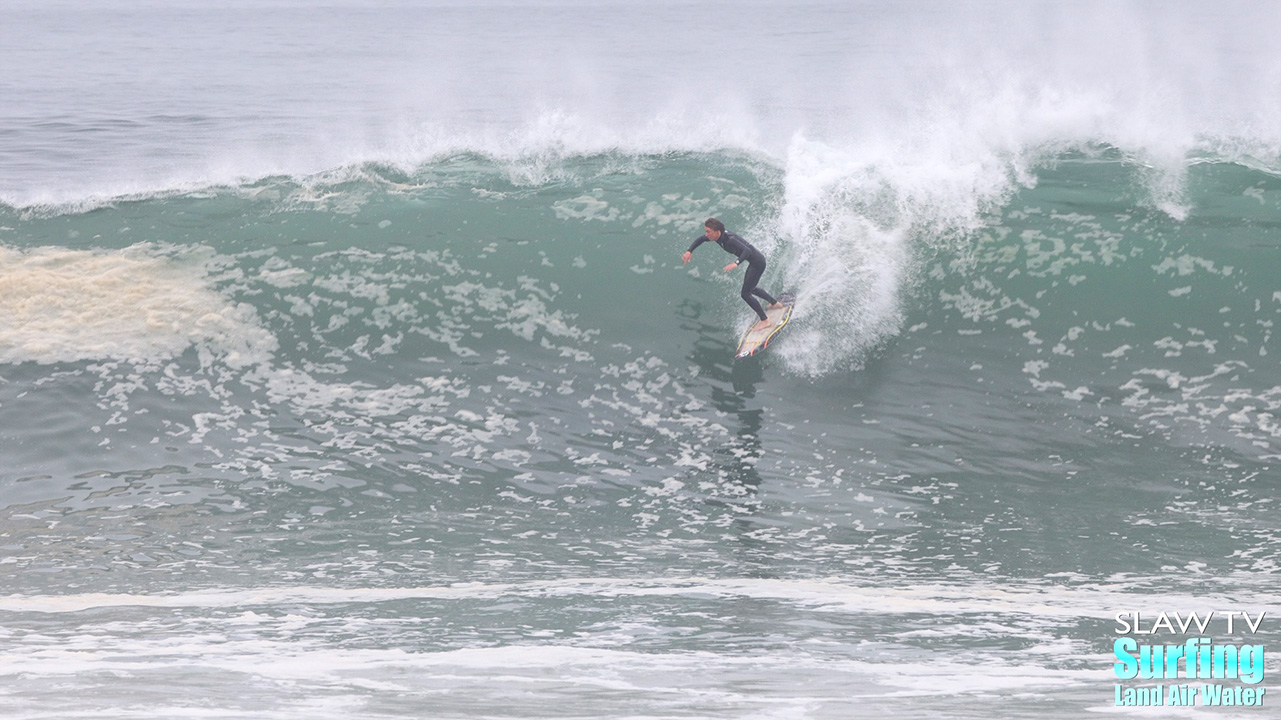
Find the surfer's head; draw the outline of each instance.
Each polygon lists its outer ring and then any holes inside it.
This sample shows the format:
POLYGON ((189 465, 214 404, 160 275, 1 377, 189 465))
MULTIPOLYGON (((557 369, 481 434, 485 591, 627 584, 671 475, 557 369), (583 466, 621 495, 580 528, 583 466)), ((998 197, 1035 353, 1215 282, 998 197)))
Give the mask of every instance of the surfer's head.
POLYGON ((714 241, 718 240, 721 234, 725 229, 725 225, 719 220, 715 218, 708 218, 704 223, 706 237, 710 240, 714 241))

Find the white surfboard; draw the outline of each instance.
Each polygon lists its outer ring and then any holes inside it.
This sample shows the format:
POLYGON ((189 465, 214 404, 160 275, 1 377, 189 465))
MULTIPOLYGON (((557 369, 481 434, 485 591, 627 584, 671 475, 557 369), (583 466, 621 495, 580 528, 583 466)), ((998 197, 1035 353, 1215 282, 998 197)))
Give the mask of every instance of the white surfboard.
POLYGON ((749 357, 766 348, 771 340, 788 322, 792 313, 795 297, 792 293, 785 293, 778 298, 783 307, 766 310, 767 318, 772 324, 760 330, 749 329, 742 339, 735 355, 735 359, 749 357))

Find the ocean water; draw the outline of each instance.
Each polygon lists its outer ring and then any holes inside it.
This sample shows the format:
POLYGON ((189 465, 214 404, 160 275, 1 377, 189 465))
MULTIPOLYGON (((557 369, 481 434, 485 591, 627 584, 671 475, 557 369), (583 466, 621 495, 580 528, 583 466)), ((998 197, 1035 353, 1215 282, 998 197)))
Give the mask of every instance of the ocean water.
POLYGON ((1271 707, 1118 707, 1119 680, 1113 662, 1121 612, 1172 645, 1197 635, 1154 628, 1159 613, 1215 612, 1215 642, 1279 647, 1281 554, 1281 114, 1281 9, 1250 2, 727 2, 238 0, 226 3, 8 0, 0 11, 0 523, 0 718, 1083 718, 1099 713, 1264 718, 1271 707), (769 256, 762 287, 799 294, 793 321, 762 356, 735 363, 732 346, 752 319, 714 246, 679 261, 708 216, 719 217, 769 256), (1228 611, 1267 617, 1254 631, 1220 624, 1228 611))

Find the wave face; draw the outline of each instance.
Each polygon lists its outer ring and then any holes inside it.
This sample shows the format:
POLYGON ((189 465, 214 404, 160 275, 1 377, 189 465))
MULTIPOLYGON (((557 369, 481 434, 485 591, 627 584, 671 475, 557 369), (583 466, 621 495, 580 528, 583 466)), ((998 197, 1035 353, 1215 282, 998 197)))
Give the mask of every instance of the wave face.
POLYGON ((997 697, 1004 717, 1073 717, 1114 704, 1108 647, 1116 612, 1266 610, 1278 562, 1274 463, 1281 457, 1275 323, 1281 310, 1276 230, 1281 219, 1281 54, 1268 35, 1278 18, 1263 4, 937 3, 365 3, 10 3, 0 11, 15 72, 0 87, 0 599, 0 672, 23 688, 0 699, 15 716, 238 714, 257 717, 607 717, 848 717, 862 712, 909 717, 990 717, 997 697), (732 345, 751 320, 715 246, 679 261, 709 215, 719 217, 768 255, 763 287, 799 294, 793 321, 762 357, 733 363, 732 345))

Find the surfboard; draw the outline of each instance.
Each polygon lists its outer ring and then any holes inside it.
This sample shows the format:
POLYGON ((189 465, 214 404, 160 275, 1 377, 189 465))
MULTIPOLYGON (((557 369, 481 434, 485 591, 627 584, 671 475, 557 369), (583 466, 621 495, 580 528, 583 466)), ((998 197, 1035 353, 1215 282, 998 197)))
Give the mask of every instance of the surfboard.
POLYGON ((771 340, 789 321, 795 301, 795 296, 791 293, 785 293, 778 298, 783 307, 766 310, 767 319, 773 321, 770 326, 759 330, 749 329, 742 338, 735 355, 735 359, 749 357, 766 348, 771 340))

